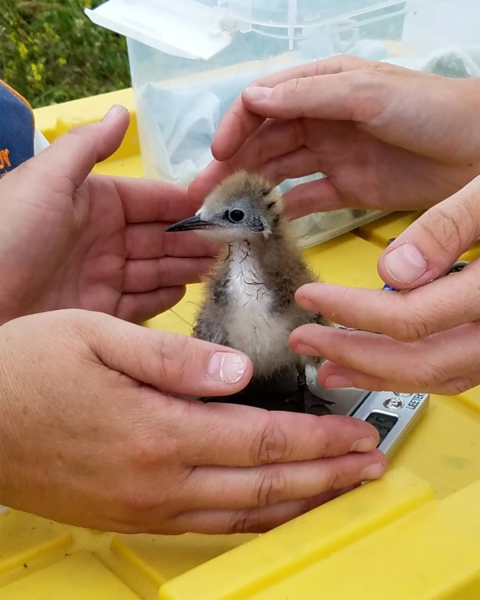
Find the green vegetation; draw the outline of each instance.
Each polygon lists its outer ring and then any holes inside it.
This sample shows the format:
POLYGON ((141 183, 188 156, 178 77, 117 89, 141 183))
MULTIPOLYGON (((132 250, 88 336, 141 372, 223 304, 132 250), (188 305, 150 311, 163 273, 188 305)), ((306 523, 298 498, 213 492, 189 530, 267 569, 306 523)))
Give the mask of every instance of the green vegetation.
POLYGON ((35 107, 48 105, 125 88, 130 85, 127 53, 125 39, 93 24, 83 12, 85 7, 93 8, 105 1, 75 0, 46 0, 38 1, 16 0, 4 0, 0 9, 0 77, 21 94, 35 107))

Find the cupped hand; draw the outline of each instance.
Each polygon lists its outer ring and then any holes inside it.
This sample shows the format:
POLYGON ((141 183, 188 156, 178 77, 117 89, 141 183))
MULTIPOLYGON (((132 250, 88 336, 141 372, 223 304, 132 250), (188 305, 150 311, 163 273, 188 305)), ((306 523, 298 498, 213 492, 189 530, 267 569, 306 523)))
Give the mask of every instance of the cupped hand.
POLYGON ((77 128, 57 140, 46 150, 22 165, 0 181, 0 323, 25 314, 65 308, 80 308, 109 313, 128 320, 141 321, 167 309, 178 302, 185 292, 185 284, 196 282, 209 267, 216 250, 213 244, 192 234, 165 234, 165 228, 170 224, 191 215, 196 209, 183 189, 165 183, 127 178, 89 175, 95 164, 109 157, 120 146, 129 122, 128 111, 122 107, 114 107, 101 122, 77 128))
POLYGON ((362 331, 352 331, 309 325, 293 331, 290 341, 292 348, 300 354, 323 356, 329 360, 319 371, 319 381, 327 388, 357 387, 372 390, 394 390, 400 392, 425 392, 454 395, 480 384, 480 259, 474 260, 459 273, 443 277, 453 263, 480 238, 480 176, 458 193, 430 209, 393 242, 380 258, 379 271, 385 282, 396 289, 412 291, 405 293, 349 288, 334 285, 312 284, 298 289, 297 302, 306 309, 319 311, 337 323, 362 331))
POLYGON ((480 81, 451 79, 376 62, 345 56, 339 56, 301 66, 263 78, 245 90, 225 115, 218 129, 212 148, 216 160, 190 185, 189 195, 197 204, 220 181, 233 170, 243 168, 264 174, 273 184, 321 172, 326 178, 297 185, 285 195, 285 206, 291 217, 296 218, 309 213, 350 208, 393 210, 425 209, 453 194, 480 173, 480 137, 478 131, 480 116, 480 81))
POLYGON ((180 533, 190 531, 213 533, 264 531, 298 515, 362 481, 381 477, 385 468, 385 457, 376 449, 378 434, 372 426, 354 418, 335 416, 322 417, 270 412, 258 409, 219 403, 206 404, 180 396, 224 396, 240 391, 248 382, 252 373, 251 361, 241 353, 191 338, 150 330, 103 314, 68 309, 15 319, 0 328, 0 501, 4 505, 74 525, 120 532, 180 533))

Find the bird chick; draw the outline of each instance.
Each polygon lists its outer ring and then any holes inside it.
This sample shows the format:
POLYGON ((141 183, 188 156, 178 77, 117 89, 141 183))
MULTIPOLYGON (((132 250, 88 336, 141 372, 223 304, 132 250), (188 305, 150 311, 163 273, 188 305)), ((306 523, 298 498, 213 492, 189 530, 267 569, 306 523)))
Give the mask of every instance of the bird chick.
POLYGON ((193 337, 243 351, 252 359, 254 373, 251 382, 241 393, 223 399, 229 402, 245 404, 266 408, 320 413, 328 402, 313 395, 307 388, 305 370, 306 365, 318 367, 321 359, 299 356, 289 347, 289 335, 295 328, 308 323, 327 325, 326 320, 318 313, 307 311, 297 305, 294 299, 295 292, 303 285, 317 280, 305 263, 282 210, 282 197, 264 178, 242 171, 228 177, 211 192, 195 215, 171 226, 167 231, 175 232, 197 230, 228 243, 228 251, 220 257, 206 283, 206 294, 193 330, 193 337), (295 386, 289 388, 292 373, 295 373, 295 386))

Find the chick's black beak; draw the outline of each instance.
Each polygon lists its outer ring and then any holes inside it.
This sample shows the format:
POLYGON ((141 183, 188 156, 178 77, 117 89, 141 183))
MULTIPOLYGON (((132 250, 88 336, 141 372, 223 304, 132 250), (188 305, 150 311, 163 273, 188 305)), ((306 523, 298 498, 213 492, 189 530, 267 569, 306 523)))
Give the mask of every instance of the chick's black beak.
POLYGON ((165 232, 176 232, 198 230, 214 229, 218 228, 218 225, 210 221, 202 219, 201 216, 195 216, 185 219, 174 224, 167 228, 165 232))

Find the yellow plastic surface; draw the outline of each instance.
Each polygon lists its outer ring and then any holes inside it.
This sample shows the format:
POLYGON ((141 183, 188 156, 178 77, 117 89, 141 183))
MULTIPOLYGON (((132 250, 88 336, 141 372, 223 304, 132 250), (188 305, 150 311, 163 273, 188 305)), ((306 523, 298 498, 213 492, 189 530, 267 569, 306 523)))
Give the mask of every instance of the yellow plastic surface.
MULTIPOLYGON (((212 536, 188 535, 176 537, 114 535, 69 527, 11 510, 0 516, 0 599, 5 600, 191 600, 449 600, 480 600, 480 387, 456 398, 432 397, 428 411, 392 461, 385 477, 358 489, 263 536, 212 536)), ((304 253, 307 259, 324 281, 374 288, 382 285, 376 270, 376 261, 389 238, 397 236, 416 216, 412 214, 390 216, 304 253)), ((77 124, 99 120, 113 103, 123 103, 133 112, 132 124, 124 144, 113 158, 97 167, 97 172, 142 177, 132 91, 128 90, 36 111, 37 124, 51 141, 77 124)), ((202 290, 200 285, 190 287, 185 298, 175 308, 147 323, 150 327, 188 334, 202 290)), ((467 260, 480 255, 479 244, 466 254, 467 260)))

